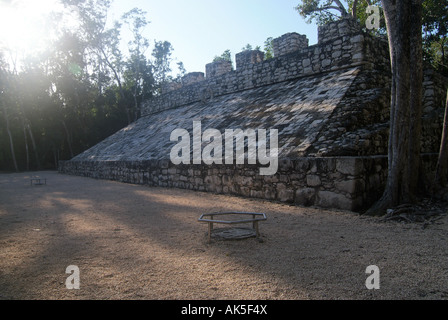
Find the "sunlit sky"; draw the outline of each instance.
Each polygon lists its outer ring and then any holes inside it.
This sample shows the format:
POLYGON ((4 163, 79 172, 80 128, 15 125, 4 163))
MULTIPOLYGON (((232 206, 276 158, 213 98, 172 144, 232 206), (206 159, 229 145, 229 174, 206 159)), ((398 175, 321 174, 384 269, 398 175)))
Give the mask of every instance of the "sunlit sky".
POLYGON ((187 1, 173 0, 114 0, 114 12, 126 12, 134 7, 138 7, 147 12, 147 17, 151 22, 145 31, 146 36, 151 40, 167 40, 174 46, 173 56, 183 62, 188 72, 200 71, 205 72, 205 64, 211 62, 216 55, 221 55, 225 50, 229 49, 234 57, 248 43, 254 47, 258 45, 263 47, 265 40, 269 37, 278 37, 289 32, 296 32, 307 35, 311 44, 317 43, 317 26, 313 24, 307 24, 294 8, 300 0, 191 0, 187 1))
MULTIPOLYGON (((205 65, 228 49, 232 52, 233 58, 247 44, 263 46, 265 40, 269 37, 278 37, 289 32, 295 32, 306 34, 312 44, 317 43, 317 25, 307 23, 293 8, 298 4, 299 0, 183 0, 115 0, 112 4, 111 12, 109 18, 111 22, 133 8, 137 7, 147 12, 147 18, 151 23, 145 28, 144 35, 152 42, 156 40, 165 40, 170 42, 174 49, 172 57, 178 61, 183 62, 187 72, 201 71, 205 73, 205 65)), ((57 0, 0 0, 0 40, 9 45, 17 48, 19 52, 31 51, 41 44, 45 13, 57 7, 57 0)), ((127 54, 126 45, 127 41, 125 32, 123 32, 123 53, 127 54)))
POLYGON ((0 0, 0 45, 5 46, 21 55, 34 49, 41 46, 44 39, 43 35, 45 28, 45 13, 54 6, 53 0, 32 1, 0 0))

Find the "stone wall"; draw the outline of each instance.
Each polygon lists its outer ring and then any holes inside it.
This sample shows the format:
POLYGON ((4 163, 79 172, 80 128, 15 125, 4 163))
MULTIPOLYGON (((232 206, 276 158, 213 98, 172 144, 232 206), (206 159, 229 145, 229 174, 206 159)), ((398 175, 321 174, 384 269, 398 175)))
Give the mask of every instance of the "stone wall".
POLYGON ((191 72, 182 77, 182 83, 184 86, 188 85, 205 80, 204 73, 202 72, 191 72))
POLYGON ((421 150, 426 153, 431 152, 439 152, 440 140, 442 133, 444 112, 446 100, 445 99, 448 87, 448 80, 436 72, 432 69, 427 67, 424 71, 423 92, 423 106, 422 129, 422 135, 421 150))
POLYGON ((250 68, 251 65, 254 64, 260 63, 264 61, 264 52, 263 52, 259 50, 247 50, 236 54, 235 58, 236 62, 236 68, 239 69, 250 68))
MULTIPOLYGON (((387 178, 387 156, 373 156, 371 157, 306 157, 294 159, 284 159, 280 161, 278 173, 271 176, 261 176, 257 174, 258 170, 257 166, 245 165, 173 165, 169 160, 147 161, 81 161, 77 162, 61 161, 59 167, 61 173, 76 175, 99 179, 106 179, 135 184, 142 184, 151 186, 170 187, 264 199, 306 206, 315 206, 356 211, 361 211, 366 208, 380 197, 387 178)), ((425 154, 422 158, 427 171, 432 173, 437 154, 425 154)))
POLYGON ((330 41, 342 35, 346 35, 359 34, 361 31, 361 26, 354 20, 348 17, 347 18, 329 23, 325 25, 318 27, 318 43, 324 43, 330 41))
POLYGON ((308 48, 309 41, 305 35, 301 35, 297 33, 288 33, 278 38, 273 39, 273 48, 274 56, 277 57, 283 55, 303 49, 308 48))
POLYGON ((280 160, 278 173, 271 176, 261 176, 257 174, 259 168, 249 165, 190 165, 173 165, 169 160, 149 161, 99 161, 61 162, 59 168, 60 172, 100 179, 107 179, 136 184, 143 184, 152 186, 171 187, 272 200, 307 206, 313 205, 351 210, 359 210, 368 202, 374 200, 372 192, 384 183, 387 158, 383 157, 348 157, 346 158, 310 158, 286 159, 280 160))
POLYGON ((291 44, 291 48, 278 50, 279 56, 266 60, 261 60, 261 55, 254 50, 237 54, 238 59, 236 70, 232 70, 231 61, 217 61, 206 65, 206 76, 204 80, 180 87, 176 84, 171 92, 167 92, 146 102, 142 108, 142 116, 199 101, 208 101, 214 97, 244 90, 268 85, 315 74, 332 71, 342 68, 364 65, 382 69, 388 69, 388 48, 387 43, 360 32, 353 34, 351 28, 332 28, 330 33, 326 28, 319 28, 320 32, 324 32, 323 40, 312 46, 307 46, 308 39, 304 40, 304 36, 292 32, 279 38, 279 43, 286 48, 286 44, 291 44), (300 43, 296 45, 297 41, 296 37, 300 38, 300 43), (333 30, 339 30, 336 34, 333 30))
POLYGON ((231 61, 223 60, 218 60, 213 62, 206 65, 206 75, 207 79, 209 79, 220 76, 227 73, 232 71, 232 63, 231 61))

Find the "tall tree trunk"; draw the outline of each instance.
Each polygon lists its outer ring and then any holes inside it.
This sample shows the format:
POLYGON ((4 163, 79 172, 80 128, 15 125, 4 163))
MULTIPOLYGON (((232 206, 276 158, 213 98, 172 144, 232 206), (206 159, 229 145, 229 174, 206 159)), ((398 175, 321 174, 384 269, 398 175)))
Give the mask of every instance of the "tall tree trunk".
POLYGON ((137 92, 135 91, 137 91, 135 88, 133 96, 134 102, 134 121, 137 121, 138 120, 139 110, 138 102, 137 97, 137 92))
MULTIPOLYGON (((121 100, 118 105, 122 105, 125 101, 125 97, 121 81, 116 69, 109 60, 103 48, 100 48, 102 55, 103 58, 106 63, 112 71, 114 75, 114 77, 117 82, 119 89, 120 96, 121 100)), ((132 123, 131 118, 130 109, 128 106, 124 106, 125 108, 127 117, 128 125, 132 123)))
POLYGON ((134 121, 137 121, 139 113, 139 108, 137 96, 138 96, 138 88, 140 73, 140 64, 138 60, 137 61, 135 79, 134 90, 133 94, 134 106, 134 121))
POLYGON ((379 215, 384 214, 387 208, 412 201, 417 191, 417 182, 418 166, 420 159, 420 148, 421 116, 422 76, 421 67, 422 63, 421 50, 421 0, 382 0, 388 34, 392 76, 389 143, 388 148, 388 175, 385 189, 381 199, 370 208, 367 213, 373 215, 379 215))
MULTIPOLYGON (((357 19, 357 10, 358 0, 354 0, 352 7, 352 11, 351 14, 353 18, 357 19)), ((371 5, 370 0, 366 0, 366 1, 369 6, 371 5)))
POLYGON ((448 99, 448 89, 447 91, 447 95, 446 99, 445 112, 444 118, 442 135, 441 140, 439 154, 435 172, 434 183, 434 187, 436 190, 441 187, 443 188, 446 186, 447 180, 448 158, 448 99))
POLYGON ((419 184, 423 176, 420 153, 421 149, 422 117, 422 98, 423 76, 423 67, 422 58, 423 54, 422 45, 422 0, 411 0, 411 5, 410 20, 412 32, 410 34, 410 65, 412 66, 410 72, 410 106, 411 118, 410 131, 409 158, 408 175, 410 178, 410 188, 409 201, 413 201, 416 194, 419 189, 419 184))
POLYGON ((69 149, 70 154, 70 158, 73 158, 74 155, 73 152, 71 140, 71 136, 69 131, 64 120, 61 121, 62 123, 66 133, 67 141, 69 149))
POLYGON ((37 169, 40 170, 41 167, 40 164, 38 153, 35 141, 34 136, 32 132, 31 127, 29 123, 29 121, 27 121, 27 125, 26 126, 28 130, 32 144, 34 155, 35 156, 37 169))
POLYGON ((12 134, 10 130, 9 119, 6 107, 4 107, 3 110, 4 115, 6 123, 6 128, 9 139, 10 145, 10 147, 13 163, 16 173, 17 172, 19 171, 15 155, 15 151, 14 147, 12 134))
POLYGON ((54 159, 54 163, 55 169, 58 169, 58 151, 57 153, 56 148, 53 142, 52 147, 53 155, 54 159))
POLYGON ((29 152, 28 141, 27 136, 25 123, 23 119, 22 118, 22 123, 24 138, 25 145, 26 159, 26 171, 29 171, 30 168, 29 163, 30 163, 29 156, 29 152))

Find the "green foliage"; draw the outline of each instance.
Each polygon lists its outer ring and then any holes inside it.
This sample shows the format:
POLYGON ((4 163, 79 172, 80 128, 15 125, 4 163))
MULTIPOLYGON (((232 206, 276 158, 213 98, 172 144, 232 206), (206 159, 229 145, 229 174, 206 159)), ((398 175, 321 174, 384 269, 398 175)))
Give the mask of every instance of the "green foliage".
POLYGON ((243 51, 249 51, 253 50, 253 48, 251 44, 245 44, 247 45, 240 50, 243 51))
POLYGON ((371 1, 361 0, 356 1, 354 0, 347 0, 348 8, 348 12, 353 13, 356 9, 356 17, 358 21, 365 31, 368 31, 373 34, 378 35, 386 35, 387 32, 385 22, 384 16, 382 8, 381 0, 369 0, 371 1), (369 5, 376 6, 380 8, 379 12, 380 14, 380 28, 378 29, 367 30, 365 26, 366 26, 366 21, 371 13, 366 11, 369 5), (356 2, 356 8, 353 7, 356 2))
MULTIPOLYGON (((422 4, 423 14, 422 24, 423 46, 424 59, 433 65, 433 67, 446 76, 448 76, 448 6, 441 4, 440 0, 423 0, 422 4)), ((300 15, 310 23, 315 20, 318 25, 322 25, 332 21, 338 20, 342 17, 353 13, 355 3, 356 5, 356 17, 361 26, 365 26, 369 15, 366 11, 368 5, 379 6, 381 15, 380 26, 378 30, 370 30, 371 34, 387 36, 385 21, 380 0, 347 0, 343 2, 336 0, 302 0, 296 8, 300 15)))
POLYGON ((153 50, 152 55, 154 59, 153 67, 154 77, 158 85, 158 93, 161 93, 161 87, 167 82, 172 80, 172 77, 169 75, 171 71, 171 63, 172 59, 171 57, 173 48, 170 42, 166 41, 155 41, 153 50))
POLYGON ((233 69, 233 64, 231 51, 228 49, 227 49, 219 56, 215 56, 213 60, 213 62, 222 61, 227 61, 231 62, 231 64, 233 69))
POLYGON ((339 0, 327 0, 323 1, 317 0, 302 0, 300 4, 295 8, 303 18, 307 19, 306 21, 309 23, 313 22, 314 19, 318 25, 323 25, 329 22, 338 20, 341 16, 345 16, 348 14, 347 10, 339 0))
POLYGON ((438 0, 423 0, 423 50, 424 58, 434 66, 439 71, 446 76, 448 76, 448 5, 442 5, 438 0))
POLYGON ((228 49, 227 49, 219 56, 215 56, 213 60, 214 62, 219 61, 232 61, 232 55, 230 50, 228 49))
POLYGON ((264 51, 265 55, 264 56, 265 60, 270 59, 274 57, 273 40, 273 38, 271 37, 269 37, 265 40, 264 45, 264 51))

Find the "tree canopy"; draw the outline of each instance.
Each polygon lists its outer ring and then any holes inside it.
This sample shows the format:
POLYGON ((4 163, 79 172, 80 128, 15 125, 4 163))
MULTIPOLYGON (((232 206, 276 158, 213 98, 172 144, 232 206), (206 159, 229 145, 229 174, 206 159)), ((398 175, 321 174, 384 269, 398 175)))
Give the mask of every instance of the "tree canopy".
MULTIPOLYGON (((422 47, 424 60, 428 62, 443 75, 448 76, 448 6, 442 5, 439 0, 422 0, 422 34, 423 40, 422 47)), ((329 22, 337 20, 347 16, 351 16, 357 19, 361 26, 365 27, 367 19, 369 15, 366 10, 369 5, 380 7, 380 28, 371 30, 370 32, 386 36, 386 27, 384 15, 383 5, 381 0, 347 0, 343 1, 335 0, 302 0, 295 8, 299 13, 308 23, 315 22, 319 25, 323 25, 329 22)))
MULTIPOLYGON (((111 0, 60 0, 62 10, 49 12, 46 20, 50 27, 52 36, 45 47, 25 55, 20 51, 6 44, 0 44, 0 170, 26 170, 56 168, 58 160, 69 159, 139 118, 142 101, 158 93, 163 82, 171 79, 172 45, 167 41, 154 40, 152 48, 151 43, 144 35, 144 30, 150 23, 147 13, 137 7, 126 12, 116 21, 110 21, 111 0), (121 38, 125 27, 130 36, 126 53, 121 38)), ((178 62, 179 67, 186 73, 182 63, 178 62)))

